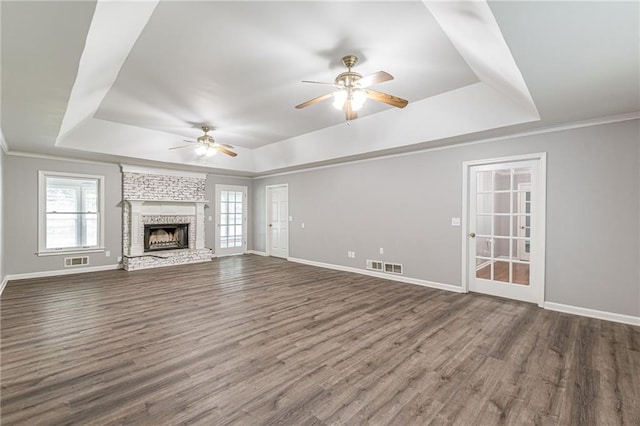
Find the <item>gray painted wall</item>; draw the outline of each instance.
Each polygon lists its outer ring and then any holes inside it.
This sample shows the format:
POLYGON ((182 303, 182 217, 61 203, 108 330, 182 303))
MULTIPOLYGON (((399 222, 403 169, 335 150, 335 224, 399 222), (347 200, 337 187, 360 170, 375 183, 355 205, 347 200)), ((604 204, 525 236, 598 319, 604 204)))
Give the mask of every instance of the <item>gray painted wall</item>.
POLYGON ((546 301, 629 315, 640 316, 640 208, 640 141, 640 120, 635 120, 455 147, 258 179, 253 181, 253 249, 265 251, 265 185, 289 184, 289 214, 295 219, 290 225, 290 257, 364 269, 365 258, 404 263, 406 276, 429 281, 460 286, 461 282, 461 228, 450 226, 452 217, 462 217, 462 163, 466 161, 541 152, 548 152, 547 184, 546 301), (347 250, 356 251, 356 259, 347 258, 347 250), (377 254, 380 247, 384 247, 384 255, 377 254))
MULTIPOLYGON (((252 191, 253 181, 248 178, 229 177, 211 174, 207 175, 205 191, 206 191, 206 198, 209 202, 205 208, 205 244, 207 248, 213 249, 215 254, 215 210, 216 206, 215 197, 215 188, 216 184, 223 185, 247 186, 247 212, 251 214, 252 210, 253 195, 252 191), (211 221, 208 220, 211 216, 211 221)), ((249 214, 247 226, 247 246, 249 250, 253 247, 252 241, 253 229, 251 217, 249 214)))
POLYGON ((5 159, 5 192, 4 196, 6 233, 5 270, 7 275, 49 271, 64 270, 64 255, 44 256, 36 256, 38 241, 37 227, 38 221, 38 170, 105 175, 105 248, 111 252, 111 257, 106 257, 104 252, 89 253, 89 267, 117 264, 117 257, 122 255, 122 211, 120 206, 122 189, 120 165, 108 165, 8 155, 5 159))

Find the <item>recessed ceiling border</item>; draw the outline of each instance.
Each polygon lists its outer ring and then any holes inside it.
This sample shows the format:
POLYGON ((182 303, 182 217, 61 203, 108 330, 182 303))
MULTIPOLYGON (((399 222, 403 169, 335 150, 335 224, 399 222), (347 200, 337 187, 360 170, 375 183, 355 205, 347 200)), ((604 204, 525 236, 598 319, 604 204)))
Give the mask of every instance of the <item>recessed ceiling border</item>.
MULTIPOLYGON (((240 161, 216 163, 215 167, 261 174, 273 170, 330 160, 403 146, 410 146, 491 129, 541 120, 525 83, 486 1, 460 2, 442 2, 422 1, 481 82, 412 103, 403 111, 389 110, 356 120, 350 127, 340 124, 253 149, 243 149, 240 161)), ((176 136, 93 118, 102 100, 113 84, 126 58, 159 2, 115 2, 98 0, 73 89, 55 146, 164 162, 169 161, 186 165, 203 166, 188 156, 175 157, 157 148, 171 143, 176 136), (155 149, 144 149, 134 143, 141 140, 152 140, 157 143, 155 149), (118 23, 119 32, 116 39, 112 30, 115 19, 118 23), (128 16, 127 22, 122 22, 122 16, 128 16)))

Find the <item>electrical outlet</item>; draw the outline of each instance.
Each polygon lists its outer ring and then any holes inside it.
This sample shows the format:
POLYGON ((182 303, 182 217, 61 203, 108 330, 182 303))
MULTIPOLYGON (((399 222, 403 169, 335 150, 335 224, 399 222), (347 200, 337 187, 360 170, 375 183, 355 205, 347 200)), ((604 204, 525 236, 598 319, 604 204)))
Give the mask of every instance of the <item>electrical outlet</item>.
POLYGON ((382 254, 380 255, 384 254, 384 250, 381 246, 381 248, 379 248, 379 254, 382 254))
POLYGON ((212 221, 213 217, 212 219, 212 216, 208 216, 208 221, 212 221))
POLYGON ((122 262, 122 256, 118 256, 117 259, 118 262, 122 262))
POLYGON ((356 253, 354 252, 352 252, 352 258, 356 258, 356 253))
POLYGON ((301 223, 301 228, 304 229, 305 227, 305 223, 303 223, 305 222, 301 223))
POLYGON ((111 254, 110 251, 105 251, 105 257, 110 257, 111 254))

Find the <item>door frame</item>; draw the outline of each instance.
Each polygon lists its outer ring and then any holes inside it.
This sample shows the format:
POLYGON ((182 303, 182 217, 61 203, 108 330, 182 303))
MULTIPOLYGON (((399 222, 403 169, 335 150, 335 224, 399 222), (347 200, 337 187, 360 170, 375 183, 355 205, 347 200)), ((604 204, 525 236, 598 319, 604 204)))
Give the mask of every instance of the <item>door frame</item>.
POLYGON ((475 166, 489 165, 533 160, 538 162, 538 179, 536 193, 531 195, 531 201, 536 203, 537 215, 535 222, 531 224, 532 229, 535 225, 535 238, 531 239, 532 247, 536 247, 535 265, 531 262, 531 280, 536 279, 539 285, 538 306, 543 307, 545 299, 545 276, 546 267, 545 263, 546 239, 546 175, 547 153, 542 152, 514 156, 468 161, 462 163, 462 172, 463 181, 461 233, 462 251, 462 270, 461 285, 463 294, 469 292, 470 261, 469 256, 470 250, 469 221, 470 169, 475 166))
POLYGON ((214 254, 218 257, 239 255, 247 253, 248 247, 248 196, 248 186, 237 185, 217 184, 216 183, 214 193, 215 200, 214 203, 214 213, 215 211, 214 222, 215 229, 214 236, 214 254), (219 248, 218 246, 220 235, 220 193, 222 190, 235 191, 242 191, 244 195, 243 206, 243 230, 243 244, 240 251, 233 253, 228 253, 220 252, 220 250, 228 250, 219 248))
MULTIPOLYGON (((269 185, 265 186, 265 252, 267 256, 271 256, 271 234, 269 229, 270 217, 270 190, 276 188, 280 188, 284 187, 287 191, 287 200, 289 200, 289 190, 288 183, 283 184, 279 184, 269 185)), ((287 215, 286 213, 288 230, 287 235, 287 254, 286 258, 290 257, 289 256, 290 232, 289 219, 289 202, 287 202, 287 215)))

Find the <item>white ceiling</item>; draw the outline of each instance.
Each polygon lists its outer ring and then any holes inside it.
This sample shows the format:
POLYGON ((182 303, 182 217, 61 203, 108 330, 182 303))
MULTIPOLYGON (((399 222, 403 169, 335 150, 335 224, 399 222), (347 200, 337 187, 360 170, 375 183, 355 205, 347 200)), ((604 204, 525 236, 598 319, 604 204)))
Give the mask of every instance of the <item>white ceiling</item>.
POLYGON ((638 2, 541 2, 317 1, 261 1, 29 2, 4 0, 0 3, 2 47, 1 130, 9 152, 25 152, 100 160, 207 170, 249 176, 429 147, 610 116, 637 116, 640 109, 640 10, 638 2), (343 113, 333 109, 329 100, 298 111, 293 106, 330 91, 330 87, 301 83, 301 79, 331 82, 344 69, 339 58, 354 53, 361 59, 355 70, 365 75, 384 69, 396 78, 373 88, 410 100, 405 110, 368 101, 358 119, 346 125, 343 113), (190 148, 169 150, 198 135, 201 123, 214 126, 217 141, 237 146, 238 157, 215 156, 203 163, 190 148))

